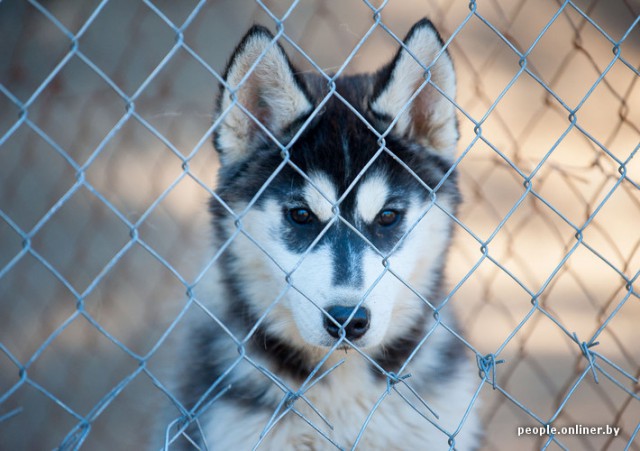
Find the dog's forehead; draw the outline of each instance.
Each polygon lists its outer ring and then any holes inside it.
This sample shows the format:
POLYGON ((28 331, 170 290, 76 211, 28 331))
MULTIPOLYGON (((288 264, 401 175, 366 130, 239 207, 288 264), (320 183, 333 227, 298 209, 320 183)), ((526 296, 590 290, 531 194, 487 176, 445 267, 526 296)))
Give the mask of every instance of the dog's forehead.
POLYGON ((333 209, 338 200, 337 186, 331 179, 327 173, 318 171, 309 174, 308 179, 303 188, 303 195, 308 206, 321 221, 329 221, 333 215, 333 209))
POLYGON ((352 106, 348 106, 333 96, 326 103, 303 132, 292 150, 292 159, 303 166, 312 169, 321 168, 335 177, 340 176, 348 183, 366 166, 368 166, 381 146, 378 142, 379 135, 368 127, 362 115, 352 106))
POLYGON ((387 178, 380 173, 375 173, 366 178, 358 185, 356 193, 355 209, 360 217, 366 222, 372 222, 385 205, 388 199, 390 191, 387 178))
POLYGON ((390 191, 387 178, 383 174, 378 172, 364 176, 353 186, 348 187, 349 192, 345 195, 338 190, 338 185, 328 173, 318 171, 310 174, 303 188, 303 196, 308 206, 321 221, 329 221, 334 215, 337 208, 344 213, 350 212, 350 216, 357 216, 366 222, 372 222, 383 208, 388 199, 390 191))

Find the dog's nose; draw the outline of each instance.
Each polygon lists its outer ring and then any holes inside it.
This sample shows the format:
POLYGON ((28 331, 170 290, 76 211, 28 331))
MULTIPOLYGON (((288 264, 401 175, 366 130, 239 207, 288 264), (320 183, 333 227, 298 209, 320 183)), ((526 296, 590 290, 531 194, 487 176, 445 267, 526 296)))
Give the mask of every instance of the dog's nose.
MULTIPOLYGON (((346 322, 354 310, 354 307, 336 306, 332 306, 327 309, 327 313, 339 324, 343 326, 345 330, 345 335, 347 339, 352 340, 362 337, 367 331, 369 327, 369 313, 367 309, 363 307, 358 308, 349 322, 345 325, 346 322)), ((325 316, 324 323, 325 328, 332 337, 337 338, 340 336, 340 327, 325 316)))

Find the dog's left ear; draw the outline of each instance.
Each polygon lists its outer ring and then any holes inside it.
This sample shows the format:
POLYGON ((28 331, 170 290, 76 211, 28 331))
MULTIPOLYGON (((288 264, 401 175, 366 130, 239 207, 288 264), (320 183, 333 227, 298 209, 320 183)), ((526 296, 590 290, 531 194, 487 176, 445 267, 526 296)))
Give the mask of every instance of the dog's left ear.
POLYGON ((433 86, 435 85, 453 101, 456 93, 456 80, 452 61, 447 51, 443 49, 444 44, 437 31, 428 19, 423 19, 414 25, 405 39, 402 47, 390 64, 382 69, 379 73, 369 107, 374 113, 390 122, 400 115, 393 132, 417 141, 424 146, 449 159, 453 158, 458 138, 454 104, 433 86), (425 68, 429 68, 430 80, 411 101, 412 96, 419 90, 429 75, 425 68))

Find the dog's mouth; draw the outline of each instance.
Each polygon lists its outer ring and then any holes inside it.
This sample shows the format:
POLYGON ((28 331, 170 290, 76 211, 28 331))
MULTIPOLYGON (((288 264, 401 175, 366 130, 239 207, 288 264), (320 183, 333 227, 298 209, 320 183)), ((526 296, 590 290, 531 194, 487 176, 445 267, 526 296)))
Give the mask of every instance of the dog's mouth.
POLYGON ((367 344, 366 336, 360 339, 354 340, 336 339, 330 338, 326 346, 322 346, 324 347, 332 349, 336 352, 342 354, 357 352, 360 350, 367 350, 371 349, 371 346, 367 344))
POLYGON ((329 337, 321 343, 317 343, 314 345, 326 350, 331 350, 335 352, 347 354, 348 352, 352 352, 358 349, 362 349, 362 346, 358 344, 358 342, 353 340, 349 341, 340 338, 336 339, 329 337))

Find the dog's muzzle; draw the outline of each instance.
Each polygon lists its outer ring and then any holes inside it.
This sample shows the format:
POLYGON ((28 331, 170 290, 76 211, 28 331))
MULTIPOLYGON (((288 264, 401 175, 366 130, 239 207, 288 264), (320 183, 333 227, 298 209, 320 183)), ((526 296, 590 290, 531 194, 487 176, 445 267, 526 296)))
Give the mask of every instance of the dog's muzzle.
POLYGON ((344 327, 345 337, 349 340, 355 340, 363 336, 369 328, 370 322, 369 312, 365 307, 358 307, 354 314, 354 307, 338 306, 332 306, 327 309, 327 312, 336 322, 327 317, 324 318, 324 327, 331 337, 338 338, 341 336, 341 331, 344 327), (353 317, 347 322, 352 313, 353 317))

